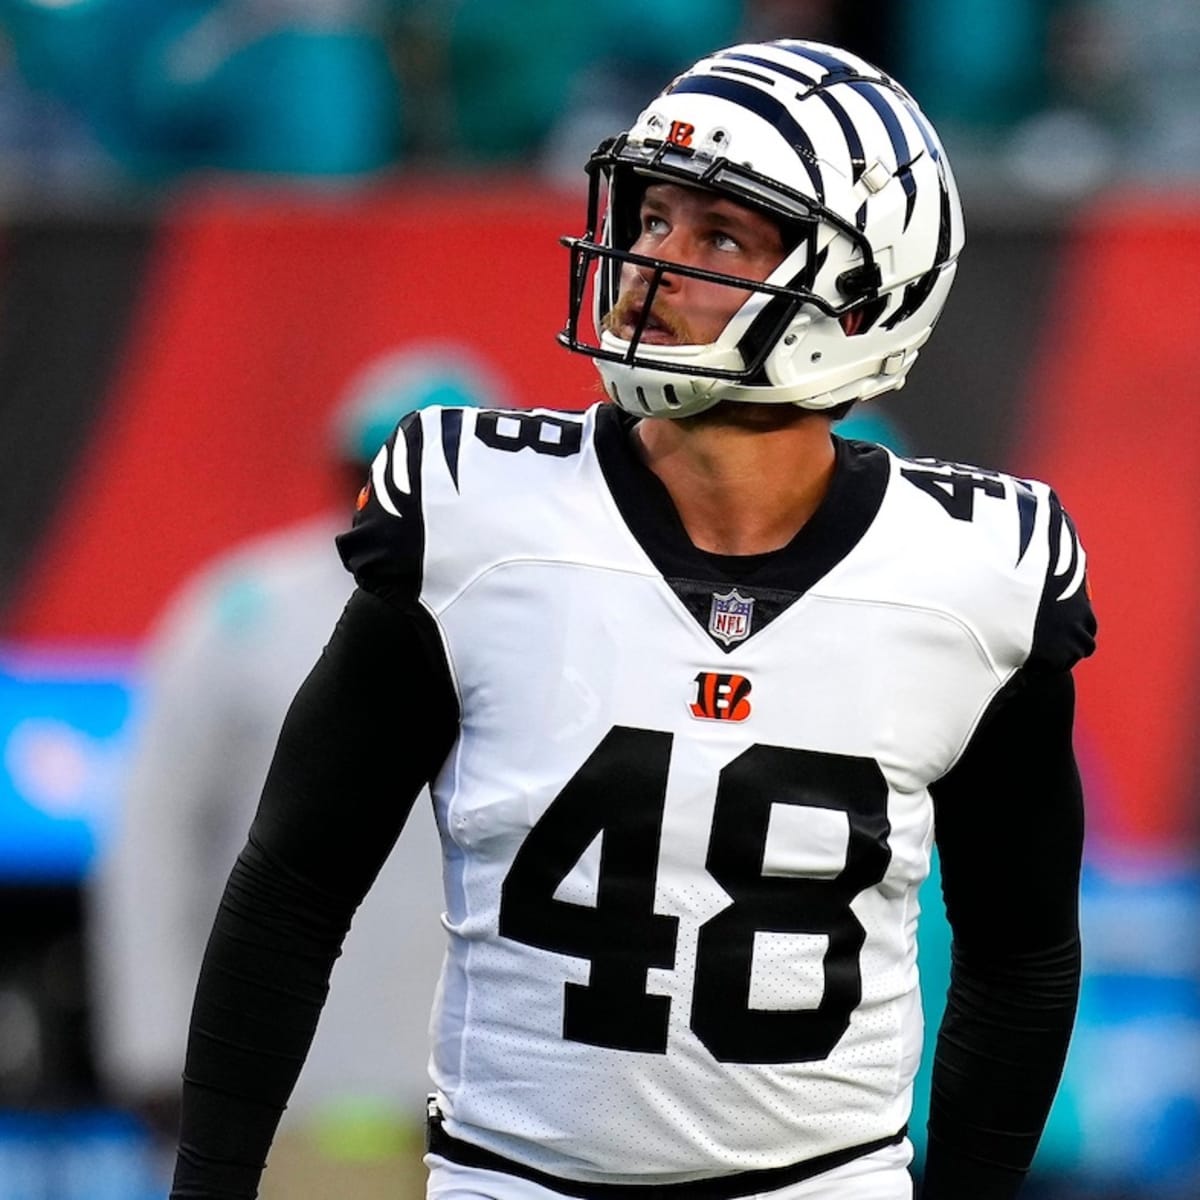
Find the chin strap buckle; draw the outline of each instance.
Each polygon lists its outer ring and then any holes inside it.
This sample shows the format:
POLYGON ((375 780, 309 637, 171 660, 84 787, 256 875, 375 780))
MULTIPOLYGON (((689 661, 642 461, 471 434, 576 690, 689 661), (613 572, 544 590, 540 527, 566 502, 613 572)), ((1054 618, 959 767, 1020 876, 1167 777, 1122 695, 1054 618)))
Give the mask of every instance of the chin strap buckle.
POLYGON ((836 286, 839 292, 851 301, 876 297, 882 285, 882 273, 877 263, 871 262, 851 268, 839 274, 836 280, 836 286))

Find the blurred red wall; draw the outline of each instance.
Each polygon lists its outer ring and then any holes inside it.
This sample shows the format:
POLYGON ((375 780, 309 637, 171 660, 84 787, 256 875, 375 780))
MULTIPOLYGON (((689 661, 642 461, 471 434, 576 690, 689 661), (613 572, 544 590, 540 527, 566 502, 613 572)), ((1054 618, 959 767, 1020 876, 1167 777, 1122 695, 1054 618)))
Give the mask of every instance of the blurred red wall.
MULTIPOLYGON (((172 591, 196 567, 235 541, 354 498, 331 493, 326 419, 350 380, 371 360, 407 342, 449 336, 462 339, 495 365, 520 405, 582 409, 599 395, 591 365, 555 344, 567 310, 567 256, 558 236, 582 230, 583 198, 521 181, 411 182, 364 197, 194 191, 158 218, 114 372, 81 452, 42 498, 46 520, 8 596, 0 636, 17 641, 74 645, 129 643, 141 637, 172 591)), ((900 418, 914 453, 974 460, 1053 482, 1076 521, 1086 546, 1100 627, 1100 652, 1079 668, 1079 742, 1095 832, 1117 843, 1154 848, 1197 837, 1200 764, 1191 731, 1200 716, 1200 636, 1189 612, 1200 581, 1200 471, 1200 199, 1113 195, 1056 229, 975 228, 946 314, 910 385, 884 409, 900 418)))
POLYGON ((203 193, 186 198, 166 217, 143 286, 117 376, 85 452, 59 496, 47 532, 6 616, 6 633, 16 638, 95 642, 139 638, 174 587, 191 569, 241 537, 313 514, 330 503, 328 414, 356 373, 378 356, 405 343, 453 335, 491 361, 523 405, 582 409, 596 397, 595 375, 587 361, 561 350, 553 336, 566 317, 567 253, 556 240, 580 224, 582 205, 575 196, 553 196, 518 184, 465 182, 456 186, 433 184, 355 199, 203 193))

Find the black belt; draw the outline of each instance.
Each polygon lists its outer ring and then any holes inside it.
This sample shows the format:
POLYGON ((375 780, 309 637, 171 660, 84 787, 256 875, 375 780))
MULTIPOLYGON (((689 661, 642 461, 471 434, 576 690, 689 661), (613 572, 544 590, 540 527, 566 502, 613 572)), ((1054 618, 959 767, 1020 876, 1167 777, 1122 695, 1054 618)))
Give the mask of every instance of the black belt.
POLYGON ((427 1129, 427 1147, 430 1152, 459 1165, 502 1172, 528 1180, 561 1194, 586 1200, 607 1200, 619 1197, 624 1200, 633 1195, 646 1200, 728 1200, 771 1191, 803 1181, 870 1153, 899 1143, 906 1134, 906 1126, 896 1134, 780 1167, 753 1170, 693 1181, 659 1184, 587 1183, 559 1178, 454 1137, 445 1130, 441 1113, 431 1109, 427 1129))

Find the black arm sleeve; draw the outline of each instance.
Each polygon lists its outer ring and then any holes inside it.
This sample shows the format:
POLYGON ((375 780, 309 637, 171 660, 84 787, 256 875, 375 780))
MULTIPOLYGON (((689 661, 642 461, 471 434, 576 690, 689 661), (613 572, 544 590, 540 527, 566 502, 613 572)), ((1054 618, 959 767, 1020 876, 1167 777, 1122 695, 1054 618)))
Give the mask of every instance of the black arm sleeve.
POLYGON ((1059 1081, 1074 1021, 1080 977, 1078 893, 1083 836, 1082 793, 1072 747, 1074 689, 1069 673, 1021 672, 995 703, 959 763, 932 789, 946 909, 953 935, 951 981, 934 1060, 923 1200, 1009 1200, 1017 1194, 1034 1154, 1059 1081))
POLYGON ((402 609, 360 589, 354 593, 323 654, 299 691, 286 717, 249 838, 230 875, 203 961, 191 1021, 184 1075, 181 1129, 172 1200, 254 1198, 272 1137, 312 1040, 335 960, 353 915, 395 842, 420 788, 436 774, 456 735, 458 708, 440 640, 430 617, 419 608, 402 609))

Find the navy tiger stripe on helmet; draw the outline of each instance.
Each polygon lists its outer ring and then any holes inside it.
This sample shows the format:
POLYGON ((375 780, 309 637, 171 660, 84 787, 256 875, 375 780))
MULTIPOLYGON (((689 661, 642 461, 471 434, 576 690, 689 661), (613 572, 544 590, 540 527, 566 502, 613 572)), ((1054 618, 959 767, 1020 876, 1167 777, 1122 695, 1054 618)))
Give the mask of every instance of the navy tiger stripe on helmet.
MULTIPOLYGON (((937 134, 907 90, 859 56, 813 42, 788 40, 735 46, 707 56, 677 78, 643 111, 629 130, 601 145, 589 162, 588 228, 583 237, 562 239, 571 251, 570 308, 562 344, 593 357, 613 402, 641 415, 688 416, 723 401, 788 403, 823 410, 900 388, 943 308, 963 241, 961 206, 952 173, 937 134), (704 188, 764 212, 780 223, 788 253, 766 281, 729 280, 751 294, 714 341, 704 345, 643 345, 637 332, 627 341, 601 325, 618 296, 621 274, 638 232, 638 210, 645 187, 657 180, 704 188), (581 330, 588 285, 592 284, 594 334, 581 330)), ((687 275, 689 267, 638 255, 643 271, 687 275)))

